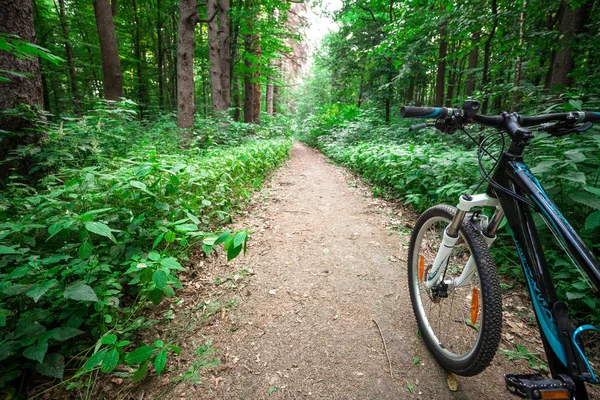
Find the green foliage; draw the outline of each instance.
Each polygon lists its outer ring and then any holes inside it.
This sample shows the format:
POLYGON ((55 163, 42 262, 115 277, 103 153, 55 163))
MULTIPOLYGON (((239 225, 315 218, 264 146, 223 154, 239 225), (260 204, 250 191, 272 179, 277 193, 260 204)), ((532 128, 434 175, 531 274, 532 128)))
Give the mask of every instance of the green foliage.
MULTIPOLYGON (((177 276, 191 246, 201 245, 207 255, 223 247, 229 261, 246 250, 248 231, 223 231, 221 227, 231 221, 231 216, 261 183, 265 176, 281 164, 289 152, 291 141, 271 132, 263 132, 269 139, 240 137, 234 141, 236 146, 202 146, 200 139, 184 150, 179 145, 173 121, 169 120, 149 124, 134 121, 127 102, 120 107, 102 107, 82 118, 48 126, 48 139, 39 147, 21 148, 15 157, 30 156, 37 162, 34 169, 47 174, 36 183, 27 176, 14 175, 5 180, 0 200, 0 361, 4 361, 0 373, 15 378, 21 371, 35 370, 44 375, 62 379, 66 361, 97 343, 82 373, 97 368, 108 373, 121 363, 138 366, 133 379, 141 379, 151 363, 158 374, 164 369, 168 352, 179 353, 175 346, 158 341, 151 346, 135 347, 135 332, 149 323, 140 315, 144 308, 174 296, 181 283, 177 276)), ((198 121, 199 132, 214 121, 198 121)))
MULTIPOLYGON (((0 51, 8 52, 21 59, 39 57, 52 63, 55 65, 64 60, 50 53, 49 50, 35 44, 27 42, 19 38, 18 36, 4 33, 0 33, 0 51)), ((20 77, 24 78, 32 75, 16 71, 12 71, 0 70, 0 82, 10 82, 11 80, 10 76, 20 77)))
MULTIPOLYGON (((336 162, 349 168, 363 176, 374 185, 374 195, 386 194, 402 200, 420 212, 438 203, 455 204, 462 193, 472 193, 481 180, 478 172, 476 150, 472 144, 465 146, 465 135, 460 133, 449 136, 432 129, 410 134, 405 127, 415 121, 405 121, 387 126, 370 110, 333 104, 303 125, 302 140, 318 148, 336 162)), ((597 126, 584 134, 555 138, 539 133, 526 152, 526 161, 565 216, 578 231, 590 247, 597 252, 600 247, 598 237, 600 230, 600 205, 597 200, 600 193, 600 134, 597 126)), ((583 277, 559 248, 547 226, 539 221, 538 227, 542 243, 547 250, 547 256, 559 297, 567 301, 579 319, 600 323, 600 303, 583 277)), ((501 272, 511 278, 522 279, 521 267, 506 231, 501 229, 501 238, 492 248, 501 272)), ((493 165, 489 160, 483 160, 488 169, 493 165)), ((572 107, 572 103, 565 103, 564 108, 572 107)))

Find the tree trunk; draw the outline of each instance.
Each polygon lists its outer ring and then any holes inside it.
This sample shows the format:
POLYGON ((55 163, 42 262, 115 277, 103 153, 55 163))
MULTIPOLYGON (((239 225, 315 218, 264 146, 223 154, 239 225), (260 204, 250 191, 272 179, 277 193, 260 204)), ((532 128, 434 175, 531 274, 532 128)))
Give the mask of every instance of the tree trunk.
POLYGON ((486 40, 484 48, 484 61, 482 77, 482 87, 485 92, 484 98, 482 103, 481 112, 483 115, 487 112, 489 101, 489 97, 487 85, 489 82, 489 68, 491 49, 491 43, 494 37, 498 22, 497 17, 497 0, 492 0, 491 4, 492 12, 493 23, 492 28, 486 40))
POLYGON ((439 49, 439 53, 437 67, 437 72, 435 92, 435 107, 442 107, 444 98, 445 78, 446 65, 447 47, 447 43, 446 39, 447 33, 446 23, 442 22, 440 29, 439 49))
POLYGON ((229 0, 207 0, 206 11, 207 9, 210 71, 212 102, 213 112, 220 112, 229 109, 230 105, 231 66, 230 37, 229 0))
MULTIPOLYGON (((8 110, 17 108, 20 104, 43 107, 43 90, 40 69, 39 59, 36 57, 21 59, 6 51, 0 51, 0 70, 31 74, 27 77, 17 76, 10 76, 10 81, 0 83, 0 110, 8 110)), ((0 32, 19 36, 24 40, 31 43, 36 43, 34 24, 33 10, 31 0, 3 0, 0 15, 0 32)), ((43 133, 34 130, 35 122, 17 115, 0 117, 0 130, 12 132, 22 131, 23 134, 15 135, 4 135, 0 144, 0 161, 5 160, 10 151, 15 149, 20 145, 36 143, 43 137, 43 133)), ((0 172, 0 179, 11 173, 12 165, 4 164, 0 172)))
POLYGON ((357 108, 360 108, 362 104, 363 100, 363 94, 364 78, 362 74, 361 74, 359 87, 359 91, 357 103, 357 108))
POLYGON ((76 75, 76 70, 74 58, 71 43, 69 30, 67 22, 65 6, 64 0, 58 0, 59 4, 57 11, 59 16, 61 26, 65 43, 64 42, 68 70, 71 93, 73 97, 73 101, 75 112, 80 117, 82 112, 81 105, 81 98, 79 93, 76 75))
POLYGON ((576 35, 582 31, 586 14, 589 10, 589 6, 583 5, 573 11, 569 5, 563 2, 562 8, 563 8, 559 24, 559 37, 560 49, 554 54, 546 85, 547 89, 557 86, 569 87, 572 83, 572 78, 568 76, 574 70, 575 66, 574 58, 570 46, 573 42, 576 35))
POLYGON ((266 88, 266 109, 267 113, 269 116, 273 116, 274 110, 274 86, 273 77, 270 75, 268 78, 266 88))
POLYGON ((178 43, 177 60, 177 95, 178 127, 188 129, 193 128, 195 108, 194 99, 194 32, 195 26, 199 19, 197 12, 197 0, 180 0, 179 7, 178 43))
POLYGON ((116 34, 112 17, 111 6, 109 0, 93 0, 96 23, 99 36, 102 59, 104 93, 107 100, 119 101, 123 95, 123 86, 120 60, 118 50, 116 34))
POLYGON ((511 110, 514 111, 517 109, 517 104, 520 100, 520 85, 522 65, 520 50, 522 48, 523 44, 524 31, 525 13, 527 5, 527 0, 523 0, 522 11, 520 15, 519 30, 519 36, 518 49, 515 66, 515 70, 513 88, 513 92, 511 102, 511 110))
POLYGON ((475 83, 476 75, 475 70, 478 65, 478 60, 479 50, 478 45, 480 38, 480 31, 473 32, 472 45, 473 47, 469 54, 468 69, 468 75, 466 85, 466 96, 471 97, 474 91, 475 87, 475 83))
POLYGON ((138 102, 142 117, 144 112, 148 105, 149 101, 147 89, 144 79, 144 66, 143 54, 140 37, 140 29, 137 6, 136 0, 132 0, 132 8, 135 26, 134 35, 134 52, 136 60, 136 74, 137 82, 138 102))
POLYGON ((163 24, 161 12, 161 0, 157 0, 157 18, 156 22, 157 38, 157 64, 158 86, 159 94, 158 92, 159 108, 161 111, 164 110, 164 85, 163 60, 164 56, 163 45, 163 37, 162 32, 163 24))
POLYGON ((241 90, 239 82, 239 77, 234 72, 234 67, 238 60, 238 53, 239 31, 239 20, 232 20, 233 24, 233 36, 231 44, 231 50, 232 54, 230 59, 231 89, 233 98, 234 118, 235 121, 240 121, 241 117, 241 99, 240 101, 241 90))
POLYGON ((260 77, 259 67, 260 57, 259 36, 255 34, 251 35, 246 35, 244 42, 246 52, 254 57, 252 58, 258 62, 254 63, 247 57, 245 61, 247 71, 244 80, 245 85, 244 92, 244 122, 260 124, 260 84, 257 82, 260 77))

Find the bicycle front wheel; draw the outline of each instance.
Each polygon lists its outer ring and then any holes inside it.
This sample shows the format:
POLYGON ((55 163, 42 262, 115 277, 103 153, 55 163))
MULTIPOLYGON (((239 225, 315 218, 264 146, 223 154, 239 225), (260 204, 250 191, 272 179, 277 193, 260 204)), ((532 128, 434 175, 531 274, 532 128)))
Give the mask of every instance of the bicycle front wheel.
POLYGON ((459 238, 446 262, 442 266, 445 270, 442 282, 429 288, 424 285, 442 241, 444 231, 452 220, 456 211, 455 207, 440 205, 431 208, 424 212, 416 223, 411 239, 409 251, 408 266, 409 291, 419 330, 427 347, 441 366, 458 375, 472 376, 481 372, 489 365, 495 354, 500 340, 502 318, 499 282, 495 266, 486 243, 482 236, 469 221, 464 221, 459 230, 459 238), (469 278, 469 273, 462 274, 469 260, 475 264, 469 278))

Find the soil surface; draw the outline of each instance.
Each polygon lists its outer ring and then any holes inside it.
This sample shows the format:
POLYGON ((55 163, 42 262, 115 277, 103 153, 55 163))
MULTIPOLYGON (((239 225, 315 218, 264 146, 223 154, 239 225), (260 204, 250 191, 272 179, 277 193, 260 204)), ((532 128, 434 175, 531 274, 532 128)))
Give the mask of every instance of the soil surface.
MULTIPOLYGON (((458 391, 450 391, 447 373, 435 363, 419 337, 409 298, 406 271, 407 247, 411 229, 417 217, 409 208, 372 197, 370 190, 345 169, 331 165, 319 152, 296 143, 287 164, 274 174, 235 225, 251 231, 247 255, 227 264, 220 258, 193 260, 185 291, 185 303, 171 304, 169 314, 173 320, 167 327, 175 342, 181 343, 182 358, 168 368, 176 374, 151 378, 137 390, 135 398, 240 399, 513 399, 505 389, 503 373, 528 372, 526 361, 511 361, 499 350, 491 366, 477 377, 459 377, 458 391), (187 370, 198 372, 198 378, 171 384, 173 377, 187 370), (385 340, 391 366, 391 375, 382 336, 385 340), (191 356, 198 348, 200 355, 191 356)), ((531 318, 523 298, 505 295, 505 314, 511 325, 505 325, 501 347, 513 350, 515 341, 534 352, 540 349, 539 335, 524 322, 531 318)))

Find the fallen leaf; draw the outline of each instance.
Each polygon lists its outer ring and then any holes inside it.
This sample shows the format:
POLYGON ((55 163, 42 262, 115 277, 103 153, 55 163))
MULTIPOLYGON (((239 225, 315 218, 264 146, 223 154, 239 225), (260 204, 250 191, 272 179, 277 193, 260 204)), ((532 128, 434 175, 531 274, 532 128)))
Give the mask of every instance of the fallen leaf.
POLYGON ((449 389, 452 391, 456 392, 458 390, 459 384, 458 377, 453 373, 448 373, 447 377, 447 381, 449 389))
POLYGON ((120 378, 115 377, 111 379, 111 382, 117 385, 118 385, 122 384, 123 380, 124 379, 120 378))

